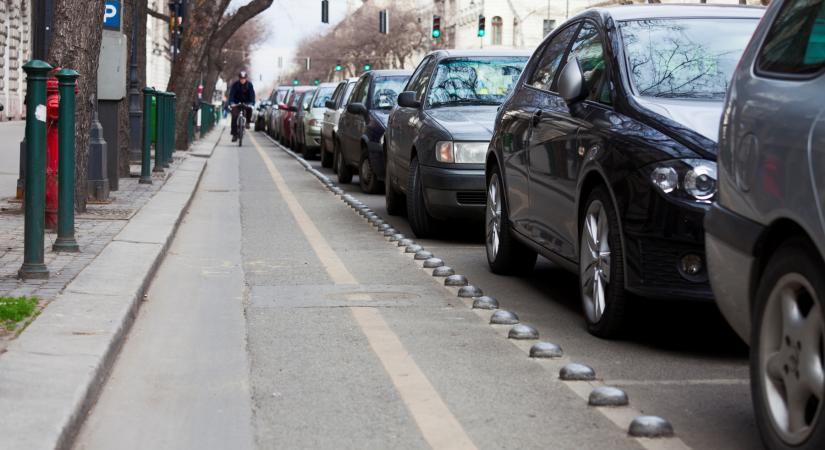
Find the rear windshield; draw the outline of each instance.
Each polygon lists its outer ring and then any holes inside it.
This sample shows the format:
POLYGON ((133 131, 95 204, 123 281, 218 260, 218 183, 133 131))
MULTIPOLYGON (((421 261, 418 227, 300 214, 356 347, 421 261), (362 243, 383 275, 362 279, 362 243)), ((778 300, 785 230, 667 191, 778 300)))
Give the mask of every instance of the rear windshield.
POLYGON ((655 97, 723 100, 736 66, 758 23, 758 19, 724 18, 676 18, 627 21, 620 24, 627 60, 628 72, 635 91, 638 95, 655 97))
POLYGON ((325 107, 326 101, 330 100, 335 89, 335 87, 323 87, 318 89, 317 96, 316 94, 315 100, 312 105, 313 108, 320 108, 325 107))
POLYGON ((497 57, 459 58, 446 60, 439 63, 427 99, 427 106, 432 107, 464 105, 470 104, 477 105, 500 105, 512 89, 524 68, 527 61, 526 57, 497 57))
POLYGON ((398 95, 402 92, 409 76, 394 76, 392 77, 383 77, 375 80, 372 104, 372 109, 390 109, 396 105, 398 95))

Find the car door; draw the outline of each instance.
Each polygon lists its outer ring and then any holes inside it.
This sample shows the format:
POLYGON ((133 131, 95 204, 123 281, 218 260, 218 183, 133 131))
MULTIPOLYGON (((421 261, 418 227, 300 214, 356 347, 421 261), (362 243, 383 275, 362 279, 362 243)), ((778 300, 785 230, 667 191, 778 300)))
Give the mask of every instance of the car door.
MULTIPOLYGON (((541 98, 539 109, 533 114, 529 148, 529 202, 528 233, 536 242, 559 255, 572 261, 576 259, 574 238, 565 232, 566 224, 576 220, 575 195, 578 161, 573 158, 577 153, 577 135, 579 129, 586 121, 572 115, 568 106, 556 91, 555 80, 550 91, 541 98)), ((590 21, 584 21, 564 59, 566 63, 585 52, 591 52, 593 48, 601 45, 596 25, 590 21)))
POLYGON ((560 30, 536 52, 538 59, 524 79, 524 83, 514 94, 501 118, 498 126, 501 127, 503 164, 508 203, 508 215, 516 230, 529 235, 530 226, 529 217, 529 146, 533 117, 548 102, 547 97, 555 95, 552 91, 554 82, 562 61, 579 25, 575 23, 560 30))
MULTIPOLYGON (((346 141, 344 155, 347 161, 354 164, 360 163, 361 149, 360 140, 365 124, 364 115, 350 113, 345 109, 343 114, 346 118, 346 131, 341 134, 346 134, 346 141)), ((371 76, 365 74, 358 82, 355 87, 349 103, 360 103, 366 107, 371 83, 371 76)))

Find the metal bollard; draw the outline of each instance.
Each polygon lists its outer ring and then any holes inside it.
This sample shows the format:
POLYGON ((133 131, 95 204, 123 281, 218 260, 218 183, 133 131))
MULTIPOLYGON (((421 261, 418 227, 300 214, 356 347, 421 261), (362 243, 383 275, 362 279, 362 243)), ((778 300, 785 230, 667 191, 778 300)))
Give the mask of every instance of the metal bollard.
POLYGON ((75 98, 76 81, 79 77, 78 72, 70 69, 62 69, 56 74, 59 88, 58 155, 58 235, 53 247, 53 251, 64 252, 79 252, 79 247, 75 238, 75 133, 75 98))
POLYGON ((177 127, 176 120, 176 106, 177 100, 175 92, 169 92, 169 125, 170 123, 169 132, 169 143, 168 150, 169 162, 173 162, 173 156, 176 146, 177 127))
POLYGON ((18 273, 20 279, 44 279, 49 277, 49 272, 44 262, 45 183, 46 129, 46 84, 47 74, 52 68, 48 63, 38 60, 31 60, 22 67, 27 76, 26 141, 25 216, 24 243, 24 261, 18 273))
POLYGON ((200 110, 201 112, 201 124, 200 137, 203 138, 209 129, 209 113, 207 108, 207 104, 201 101, 201 106, 200 110))
POLYGON ((156 91, 155 95, 156 101, 156 113, 155 117, 156 121, 155 157, 154 172, 163 172, 164 166, 164 161, 163 163, 165 140, 164 142, 165 122, 164 99, 162 91, 156 91))
POLYGON ((155 96, 155 90, 150 87, 144 87, 142 91, 144 95, 143 119, 142 129, 143 127, 141 163, 141 171, 140 184, 152 184, 151 169, 151 154, 152 132, 151 122, 152 116, 150 112, 152 108, 153 97, 155 96))

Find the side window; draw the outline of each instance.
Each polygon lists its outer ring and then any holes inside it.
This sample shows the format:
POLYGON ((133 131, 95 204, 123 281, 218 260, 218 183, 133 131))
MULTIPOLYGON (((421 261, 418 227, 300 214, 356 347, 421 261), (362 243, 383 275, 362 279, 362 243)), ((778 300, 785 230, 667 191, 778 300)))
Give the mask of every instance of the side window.
POLYGON ((761 71, 802 76, 813 74, 825 67, 825 0, 800 0, 785 2, 771 26, 757 59, 757 67, 761 71))
POLYGON ((574 24, 566 28, 559 33, 545 46, 542 56, 529 79, 528 84, 536 88, 548 91, 551 91, 555 77, 568 46, 576 31, 578 24, 574 24))
POLYGON ((339 83, 339 84, 334 91, 330 99, 332 101, 337 105, 339 103, 346 85, 346 83, 339 83))
POLYGON ((369 84, 369 77, 362 77, 356 84, 352 95, 348 103, 365 103, 368 92, 369 84))
POLYGON ((572 46, 567 59, 568 63, 577 57, 586 81, 586 86, 589 94, 587 99, 606 104, 611 104, 610 85, 608 72, 606 67, 602 41, 597 28, 592 22, 586 21, 582 26, 577 37, 572 46))
POLYGON ((416 87, 419 83, 422 76, 422 73, 428 64, 432 57, 428 57, 423 60, 419 64, 410 78, 406 84, 405 91, 416 91, 416 87))
POLYGON ((352 95, 356 82, 348 82, 345 88, 341 103, 339 107, 343 107, 344 105, 348 104, 352 95))
POLYGON ((423 99, 434 68, 437 62, 436 57, 431 57, 421 62, 418 67, 407 85, 406 90, 416 92, 416 97, 419 99, 423 99))

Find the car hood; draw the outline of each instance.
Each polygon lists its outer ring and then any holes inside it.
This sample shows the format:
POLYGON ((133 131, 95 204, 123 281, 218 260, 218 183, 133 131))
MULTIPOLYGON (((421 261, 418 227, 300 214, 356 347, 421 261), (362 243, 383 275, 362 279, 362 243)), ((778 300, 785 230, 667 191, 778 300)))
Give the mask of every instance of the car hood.
POLYGON ((642 106, 654 112, 670 119, 698 133, 714 142, 718 142, 720 122, 724 106, 724 101, 685 100, 644 97, 636 97, 635 100, 642 106))
POLYGON ((486 105, 476 105, 472 106, 446 106, 427 110, 428 115, 433 119, 443 128, 450 133, 454 140, 474 140, 479 141, 490 140, 492 136, 498 107, 486 105))

